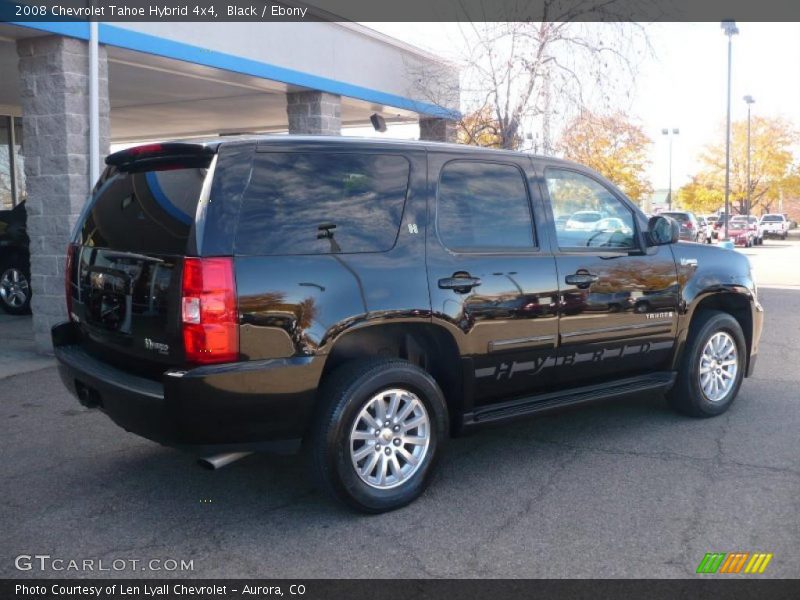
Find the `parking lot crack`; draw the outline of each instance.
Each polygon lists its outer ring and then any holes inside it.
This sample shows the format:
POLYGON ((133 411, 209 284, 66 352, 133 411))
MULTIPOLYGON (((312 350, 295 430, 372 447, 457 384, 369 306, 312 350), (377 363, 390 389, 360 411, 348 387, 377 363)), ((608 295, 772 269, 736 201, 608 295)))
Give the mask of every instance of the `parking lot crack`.
POLYGON ((554 488, 560 478, 577 459, 581 453, 581 449, 575 448, 563 456, 549 473, 543 484, 538 487, 533 494, 526 499, 520 508, 509 515, 501 522, 495 526, 490 528, 486 536, 471 547, 468 553, 467 567, 466 572, 475 575, 489 577, 493 575, 492 571, 481 562, 480 558, 486 546, 491 545, 512 529, 522 519, 531 514, 542 501, 554 488))

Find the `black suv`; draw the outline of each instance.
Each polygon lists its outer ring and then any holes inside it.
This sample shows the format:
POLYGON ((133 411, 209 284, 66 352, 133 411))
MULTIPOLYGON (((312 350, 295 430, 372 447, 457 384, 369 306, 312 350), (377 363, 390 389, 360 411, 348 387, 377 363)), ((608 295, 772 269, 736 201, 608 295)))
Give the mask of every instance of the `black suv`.
POLYGON ((694 416, 713 416, 726 411, 755 363, 763 316, 747 257, 721 248, 679 243, 677 223, 659 216, 648 220, 620 191, 597 174, 574 163, 510 152, 444 144, 312 137, 272 136, 146 145, 111 154, 68 250, 66 281, 69 321, 52 329, 62 379, 85 406, 98 407, 124 429, 164 444, 192 450, 219 466, 251 451, 296 449, 307 442, 319 482, 334 495, 362 511, 379 512, 408 504, 426 488, 447 437, 480 426, 570 405, 627 394, 665 392, 676 409, 694 416), (568 216, 589 211, 599 216, 591 221, 568 216))

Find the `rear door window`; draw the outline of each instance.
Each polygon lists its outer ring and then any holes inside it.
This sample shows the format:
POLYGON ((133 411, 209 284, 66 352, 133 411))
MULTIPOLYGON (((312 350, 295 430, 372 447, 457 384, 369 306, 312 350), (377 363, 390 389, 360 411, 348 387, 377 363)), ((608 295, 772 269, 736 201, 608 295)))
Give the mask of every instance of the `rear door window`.
POLYGON ((379 252, 390 250, 396 243, 408 188, 410 166, 406 157, 389 154, 337 153, 308 152, 302 153, 258 152, 254 161, 251 180, 245 192, 236 235, 236 253, 248 255, 278 255, 379 252))
POLYGON ((513 251, 534 249, 535 244, 530 203, 524 175, 516 165, 476 161, 456 160, 447 163, 441 171, 438 189, 436 221, 438 234, 443 244, 450 250, 465 252, 476 252, 500 250, 513 251))
POLYGON ((104 174, 80 229, 80 241, 83 245, 132 252, 181 255, 185 254, 202 189, 208 171, 207 166, 190 165, 185 168, 179 164, 171 163, 161 168, 130 171, 109 167, 104 174))

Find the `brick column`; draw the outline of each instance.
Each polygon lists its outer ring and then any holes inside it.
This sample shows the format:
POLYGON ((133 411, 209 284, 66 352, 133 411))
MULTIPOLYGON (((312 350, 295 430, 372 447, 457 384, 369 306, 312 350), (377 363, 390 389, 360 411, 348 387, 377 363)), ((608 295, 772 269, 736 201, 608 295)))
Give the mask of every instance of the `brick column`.
POLYGON ((304 92, 290 92, 286 93, 287 101, 287 111, 290 134, 337 135, 341 135, 341 96, 317 91, 306 91, 304 92))
MULTIPOLYGON (((51 352, 50 326, 66 319, 64 291, 64 266, 66 246, 74 224, 88 196, 91 186, 89 180, 89 114, 88 42, 59 36, 44 36, 17 40, 17 49, 24 136, 23 150, 28 198, 26 205, 28 218, 27 225, 30 240, 33 326, 37 348, 43 352, 51 352)), ((109 110, 106 50, 101 46, 99 50, 99 78, 100 150, 102 157, 109 152, 109 110)))
POLYGON ((440 118, 419 118, 420 136, 420 140, 430 141, 449 142, 453 143, 457 141, 457 135, 455 124, 452 120, 440 118))

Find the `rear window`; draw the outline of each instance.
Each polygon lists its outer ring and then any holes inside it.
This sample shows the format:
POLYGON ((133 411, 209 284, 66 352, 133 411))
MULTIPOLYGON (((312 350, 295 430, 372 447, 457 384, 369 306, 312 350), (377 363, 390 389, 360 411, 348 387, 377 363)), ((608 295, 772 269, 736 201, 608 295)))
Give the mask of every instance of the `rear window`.
POLYGON ((690 220, 689 216, 685 213, 680 213, 662 212, 660 216, 666 216, 682 222, 686 222, 690 220))
POLYGON ((236 252, 240 254, 273 255, 381 252, 393 248, 398 234, 408 187, 410 167, 406 158, 396 155, 341 153, 286 153, 260 152, 255 157, 251 180, 245 192, 237 230, 236 252))
POLYGON ((578 212, 571 215, 570 219, 577 222, 589 223, 597 221, 601 219, 602 217, 600 213, 588 212, 578 212))
POLYGON ((156 166, 147 170, 122 170, 112 166, 106 170, 99 183, 80 231, 80 241, 83 245, 123 251, 163 254, 185 254, 207 170, 207 162, 202 166, 192 165, 185 168, 173 162, 160 167, 156 166))
POLYGON ((762 221, 765 222, 782 222, 786 219, 781 215, 766 215, 762 217, 762 221))

